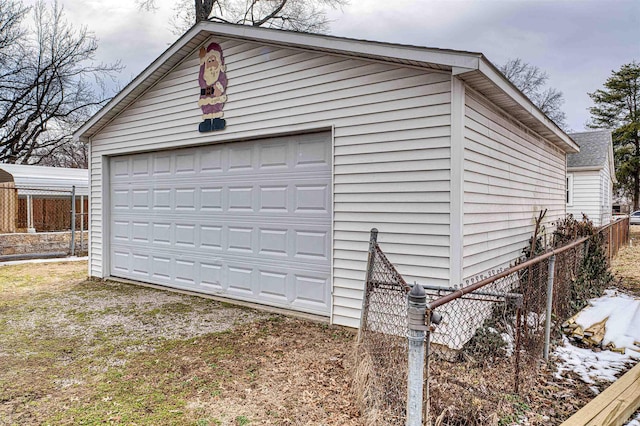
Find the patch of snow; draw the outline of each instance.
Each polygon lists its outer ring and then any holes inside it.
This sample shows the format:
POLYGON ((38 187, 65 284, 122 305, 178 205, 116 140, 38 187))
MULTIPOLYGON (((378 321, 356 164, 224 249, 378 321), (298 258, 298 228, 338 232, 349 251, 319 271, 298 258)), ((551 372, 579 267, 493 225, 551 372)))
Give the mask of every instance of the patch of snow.
POLYGON ((546 313, 544 312, 539 314, 534 312, 528 312, 525 317, 526 321, 528 327, 534 329, 539 329, 543 327, 546 321, 546 313))
MULTIPOLYGON (((640 342, 640 300, 631 296, 615 290, 606 290, 605 295, 599 298, 593 299, 589 301, 590 306, 584 309, 576 319, 576 323, 585 329, 596 323, 606 319, 606 329, 602 346, 612 343, 618 348, 628 348, 626 352, 632 352, 634 347, 634 342, 640 342)), ((636 353, 635 357, 640 357, 640 353, 636 353)))
POLYGON ((598 381, 606 381, 613 382, 621 372, 626 371, 631 364, 635 364, 640 357, 640 353, 629 351, 625 354, 621 354, 616 352, 606 351, 594 352, 593 350, 580 348, 573 346, 565 336, 563 336, 563 345, 556 348, 554 354, 560 361, 557 365, 556 377, 561 378, 563 373, 569 371, 575 372, 585 383, 594 384, 598 381))
POLYGON ((508 333, 501 333, 501 336, 503 340, 506 344, 507 345, 505 349, 507 357, 511 357, 514 351, 514 338, 508 333))
POLYGON ((640 413, 637 413, 637 415, 627 423, 626 422, 625 426, 640 426, 640 413))
MULTIPOLYGON (((555 349, 554 354, 558 360, 556 376, 560 378, 565 372, 572 371, 578 375, 583 382, 594 385, 597 381, 614 382, 618 376, 640 360, 640 348, 634 342, 640 342, 640 300, 616 290, 607 290, 603 297, 593 299, 588 302, 590 306, 586 308, 576 317, 575 322, 585 329, 607 318, 602 346, 612 343, 618 348, 626 348, 624 354, 605 350, 595 351, 589 348, 585 349, 572 345, 568 338, 564 335, 562 345, 555 349)), ((597 387, 591 386, 592 391, 597 394, 597 387)))

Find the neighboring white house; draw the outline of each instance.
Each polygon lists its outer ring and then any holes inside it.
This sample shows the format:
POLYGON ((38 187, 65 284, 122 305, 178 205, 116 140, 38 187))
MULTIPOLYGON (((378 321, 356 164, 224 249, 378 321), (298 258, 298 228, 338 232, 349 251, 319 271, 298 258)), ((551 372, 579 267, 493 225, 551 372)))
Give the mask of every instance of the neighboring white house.
POLYGON ((584 212, 596 227, 610 223, 612 216, 613 185, 616 181, 611 130, 603 130, 569 134, 580 147, 580 153, 567 154, 567 214, 572 213, 577 219, 581 219, 584 212))
POLYGON ((576 144, 508 81, 482 54, 357 40, 203 21, 192 28, 76 132, 75 138, 90 144, 91 217, 89 274, 95 277, 118 277, 328 316, 336 325, 359 326, 370 228, 378 227, 385 252, 407 280, 449 287, 490 269, 508 265, 528 242, 538 211, 548 207, 547 223, 564 216, 566 154, 579 151, 576 144))

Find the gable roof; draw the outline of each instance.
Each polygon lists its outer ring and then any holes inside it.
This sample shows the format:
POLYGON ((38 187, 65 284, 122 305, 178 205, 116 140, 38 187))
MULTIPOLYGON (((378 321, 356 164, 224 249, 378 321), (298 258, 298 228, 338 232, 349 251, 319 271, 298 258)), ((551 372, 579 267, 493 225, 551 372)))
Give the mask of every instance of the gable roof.
POLYGON ((568 134, 580 147, 580 152, 567 155, 567 168, 603 168, 607 163, 609 150, 612 144, 611 130, 602 130, 600 131, 594 131, 568 134))
POLYGON ((602 170, 608 163, 612 182, 617 183, 613 150, 612 134, 611 130, 600 130, 598 131, 593 131, 570 134, 571 138, 577 142, 580 147, 580 153, 567 154, 567 171, 594 170, 602 170))
POLYGON ((257 42, 271 45, 393 63, 434 70, 448 71, 462 79, 470 87, 477 91, 542 137, 546 138, 565 152, 578 152, 576 143, 524 95, 489 61, 479 53, 359 40, 332 36, 271 29, 242 25, 226 24, 204 21, 195 25, 181 37, 90 119, 74 133, 74 139, 87 142, 106 125, 150 88, 157 83, 183 60, 197 50, 213 35, 231 39, 257 42))

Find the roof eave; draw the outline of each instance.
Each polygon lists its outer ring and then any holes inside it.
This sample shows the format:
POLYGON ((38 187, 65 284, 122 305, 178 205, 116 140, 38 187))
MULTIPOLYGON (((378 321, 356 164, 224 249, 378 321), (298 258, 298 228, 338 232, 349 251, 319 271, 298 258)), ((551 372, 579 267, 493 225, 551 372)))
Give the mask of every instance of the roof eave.
POLYGON ((550 119, 510 81, 488 60, 483 56, 480 62, 480 72, 484 75, 508 96, 514 101, 534 119, 543 125, 548 130, 542 129, 538 132, 544 137, 550 140, 558 146, 562 148, 566 153, 577 153, 580 149, 578 145, 560 128, 550 119))
POLYGON ((217 36, 247 40, 281 46, 291 47, 389 62, 393 62, 427 68, 445 70, 464 79, 465 73, 481 73, 491 84, 495 85, 504 96, 497 98, 499 106, 511 113, 510 106, 515 107, 521 121, 541 136, 549 140, 561 149, 568 153, 580 151, 578 145, 544 114, 480 53, 458 51, 401 45, 287 31, 278 31, 251 26, 222 24, 207 21, 196 24, 154 61, 89 120, 73 134, 74 140, 87 141, 102 128, 174 68, 187 56, 198 48, 211 36, 217 36))
POLYGON ((574 167, 567 167, 567 172, 574 172, 593 171, 599 171, 603 169, 603 166, 578 166, 574 167))
POLYGON ((615 158, 613 148, 612 134, 610 132, 609 137, 610 142, 608 148, 608 158, 610 170, 610 174, 612 181, 613 184, 617 184, 618 182, 616 175, 615 164, 615 158))
MULTIPOLYGON (((112 118, 108 115, 119 105, 125 104, 120 110, 124 109, 143 94, 149 88, 156 84, 161 78, 165 74, 175 67, 192 49, 184 54, 179 55, 179 58, 159 77, 150 82, 146 87, 141 87, 148 79, 158 73, 169 60, 171 58, 177 55, 184 49, 191 45, 201 31, 199 27, 195 25, 184 34, 154 61, 150 64, 95 114, 79 128, 72 135, 73 140, 85 143, 90 141, 91 137, 101 128, 114 118, 121 111, 118 111, 112 118)), ((199 45, 205 40, 196 42, 199 45)))

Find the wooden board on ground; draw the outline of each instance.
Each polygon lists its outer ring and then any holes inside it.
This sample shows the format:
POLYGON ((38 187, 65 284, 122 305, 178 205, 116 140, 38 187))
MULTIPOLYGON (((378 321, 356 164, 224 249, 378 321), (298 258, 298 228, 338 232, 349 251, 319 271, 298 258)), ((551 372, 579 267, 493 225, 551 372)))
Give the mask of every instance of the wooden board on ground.
POLYGON ((622 426, 640 406, 640 363, 639 363, 611 385, 604 391, 566 421, 561 424, 561 426, 622 426))

